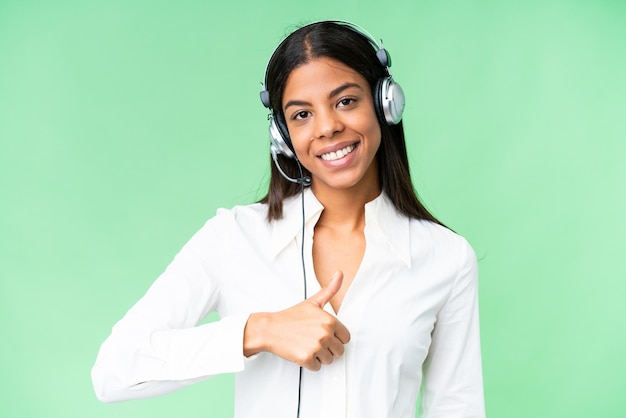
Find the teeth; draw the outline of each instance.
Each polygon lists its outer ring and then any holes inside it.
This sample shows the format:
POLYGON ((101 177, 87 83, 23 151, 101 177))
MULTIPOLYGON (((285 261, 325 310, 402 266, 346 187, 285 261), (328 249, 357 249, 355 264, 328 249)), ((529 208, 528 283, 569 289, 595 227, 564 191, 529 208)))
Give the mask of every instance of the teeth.
POLYGON ((342 149, 332 152, 323 154, 320 156, 323 160, 327 161, 331 161, 343 158, 344 157, 350 153, 355 149, 355 145, 349 145, 342 149))

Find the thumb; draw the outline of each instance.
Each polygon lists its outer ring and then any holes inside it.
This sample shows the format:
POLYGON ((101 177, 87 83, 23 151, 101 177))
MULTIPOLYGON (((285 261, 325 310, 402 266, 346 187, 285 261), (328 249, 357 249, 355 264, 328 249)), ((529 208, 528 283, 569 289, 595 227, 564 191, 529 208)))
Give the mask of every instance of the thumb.
POLYGON ((317 293, 309 298, 308 300, 313 302, 321 308, 323 308, 330 300, 339 290, 341 286, 343 279, 343 273, 340 271, 336 271, 333 275, 331 281, 317 293))

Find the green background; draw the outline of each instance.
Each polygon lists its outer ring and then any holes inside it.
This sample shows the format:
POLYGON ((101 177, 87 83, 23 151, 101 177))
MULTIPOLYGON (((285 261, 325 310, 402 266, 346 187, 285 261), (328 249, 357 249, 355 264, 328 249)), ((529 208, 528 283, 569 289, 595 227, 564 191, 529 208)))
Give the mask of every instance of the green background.
POLYGON ((404 122, 416 188, 437 216, 471 241, 480 259, 482 335, 487 412, 489 417, 626 417, 626 307, 626 167, 626 0, 563 1, 319 0, 314 2, 272 1, 72 1, 0 0, 0 313, 2 320, 0 351, 0 417, 232 417, 232 376, 220 376, 160 398, 107 405, 96 401, 89 375, 98 349, 113 325, 150 285, 184 243, 219 208, 255 201, 264 191, 269 167, 266 111, 257 98, 266 63, 278 41, 299 22, 335 18, 357 22, 382 39, 394 58, 393 72, 408 98, 404 122))

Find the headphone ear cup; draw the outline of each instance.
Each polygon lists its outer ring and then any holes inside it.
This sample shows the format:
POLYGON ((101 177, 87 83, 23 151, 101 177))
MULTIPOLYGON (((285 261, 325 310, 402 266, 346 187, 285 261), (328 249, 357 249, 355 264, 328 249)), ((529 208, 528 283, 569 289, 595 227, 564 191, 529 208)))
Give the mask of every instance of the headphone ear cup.
POLYGON ((382 94, 381 90, 382 90, 384 78, 377 79, 377 81, 375 86, 373 90, 373 98, 375 111, 377 116, 380 123, 387 123, 384 114, 382 102, 381 98, 382 94))
POLYGON ((396 125, 401 121, 403 112, 405 105, 405 97, 401 86, 393 81, 392 77, 384 77, 377 81, 374 91, 374 103, 377 115, 380 121, 384 122, 388 125, 396 125))
POLYGON ((271 144, 270 148, 272 153, 281 154, 289 158, 295 158, 295 153, 294 153, 286 125, 281 119, 281 118, 274 115, 270 115, 270 121, 269 132, 271 144))

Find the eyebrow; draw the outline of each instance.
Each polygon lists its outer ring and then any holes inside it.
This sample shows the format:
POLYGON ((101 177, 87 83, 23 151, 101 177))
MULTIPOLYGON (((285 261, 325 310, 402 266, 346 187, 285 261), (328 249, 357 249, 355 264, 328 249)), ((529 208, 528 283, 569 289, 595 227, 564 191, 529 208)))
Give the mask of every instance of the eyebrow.
MULTIPOLYGON (((363 90, 359 84, 351 82, 348 82, 336 88, 331 91, 328 96, 329 99, 334 97, 338 95, 344 91, 349 88, 354 87, 358 88, 359 90, 363 90)), ((286 109, 291 106, 309 106, 312 104, 306 101, 296 100, 290 100, 285 104, 284 109, 286 109)))

